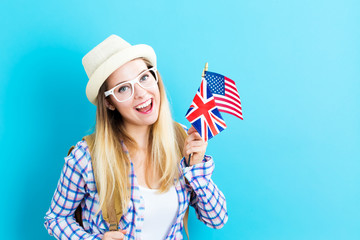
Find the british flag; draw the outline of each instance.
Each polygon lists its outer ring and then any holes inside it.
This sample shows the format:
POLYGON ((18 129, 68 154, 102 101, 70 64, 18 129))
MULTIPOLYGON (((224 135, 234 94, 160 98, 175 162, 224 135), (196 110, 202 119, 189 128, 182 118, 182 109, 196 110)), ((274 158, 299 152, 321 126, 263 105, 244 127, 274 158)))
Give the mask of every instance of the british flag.
POLYGON ((200 87, 197 92, 189 109, 185 116, 198 132, 201 136, 204 141, 206 141, 210 139, 226 128, 226 125, 216 105, 215 100, 211 92, 205 79, 203 77, 200 87))

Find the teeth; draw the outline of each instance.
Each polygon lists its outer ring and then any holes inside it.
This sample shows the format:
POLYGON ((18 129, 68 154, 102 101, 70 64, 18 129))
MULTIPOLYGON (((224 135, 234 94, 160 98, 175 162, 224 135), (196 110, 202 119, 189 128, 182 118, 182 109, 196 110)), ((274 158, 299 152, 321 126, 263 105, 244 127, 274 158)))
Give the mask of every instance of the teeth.
POLYGON ((140 105, 136 106, 136 109, 140 109, 146 107, 151 104, 152 100, 153 99, 150 99, 148 100, 144 103, 140 105))

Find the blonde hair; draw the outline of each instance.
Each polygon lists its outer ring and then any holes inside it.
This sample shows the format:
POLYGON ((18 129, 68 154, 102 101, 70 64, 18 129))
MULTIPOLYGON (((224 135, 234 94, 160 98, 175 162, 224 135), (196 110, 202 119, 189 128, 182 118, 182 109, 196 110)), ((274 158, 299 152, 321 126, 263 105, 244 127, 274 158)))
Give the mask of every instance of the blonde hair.
MULTIPOLYGON (((106 108, 104 93, 107 87, 105 82, 100 89, 97 98, 97 104, 95 134, 91 155, 95 173, 95 179, 99 196, 100 206, 99 210, 104 210, 114 196, 119 195, 121 216, 126 209, 130 198, 131 191, 129 178, 130 168, 130 161, 122 148, 120 140, 123 140, 130 152, 137 150, 137 144, 126 131, 123 124, 123 120, 118 110, 112 111, 106 108)), ((158 119, 151 127, 148 141, 148 145, 150 160, 146 162, 145 169, 152 169, 145 173, 146 181, 148 183, 150 176, 160 176, 160 192, 164 192, 168 190, 179 177, 177 165, 182 157, 182 150, 186 134, 180 125, 173 121, 164 85, 158 72, 158 84, 160 95, 160 106, 158 119)), ((149 69, 151 66, 150 62, 142 58, 149 69)))

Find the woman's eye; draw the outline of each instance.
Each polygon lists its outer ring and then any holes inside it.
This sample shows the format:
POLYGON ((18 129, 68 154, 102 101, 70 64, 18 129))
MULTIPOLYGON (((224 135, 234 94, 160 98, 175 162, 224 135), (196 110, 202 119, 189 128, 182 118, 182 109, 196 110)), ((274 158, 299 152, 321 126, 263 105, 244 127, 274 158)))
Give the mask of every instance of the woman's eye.
POLYGON ((120 88, 119 86, 118 92, 120 93, 127 92, 125 91, 129 90, 129 86, 121 86, 120 88))
POLYGON ((145 75, 141 76, 140 81, 142 81, 142 82, 147 80, 149 78, 149 74, 143 74, 145 75))

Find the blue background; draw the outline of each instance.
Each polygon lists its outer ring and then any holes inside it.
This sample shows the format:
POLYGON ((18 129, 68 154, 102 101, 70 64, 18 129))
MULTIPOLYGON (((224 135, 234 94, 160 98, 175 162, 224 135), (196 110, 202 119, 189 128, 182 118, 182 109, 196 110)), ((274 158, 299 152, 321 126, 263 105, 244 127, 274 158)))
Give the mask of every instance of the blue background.
POLYGON ((175 120, 189 125, 184 116, 200 83, 200 78, 205 62, 209 62, 209 70, 223 74, 236 81, 242 102, 244 121, 223 113, 228 129, 209 142, 208 152, 217 161, 213 179, 226 196, 229 215, 229 221, 222 230, 212 230, 196 219, 192 210, 189 222, 192 239, 242 239, 246 240, 317 239, 360 239, 360 127, 360 26, 360 5, 358 1, 305 0, 189 1, 25 1, 14 0, 0 3, 0 140, 2 172, 0 176, 1 190, 0 206, 2 214, 0 226, 1 239, 51 239, 43 226, 43 218, 48 208, 59 177, 68 148, 90 132, 95 120, 95 107, 87 101, 85 94, 87 79, 80 60, 88 51, 112 33, 118 34, 132 44, 145 43, 154 47, 158 57, 158 66, 167 87, 175 120))

